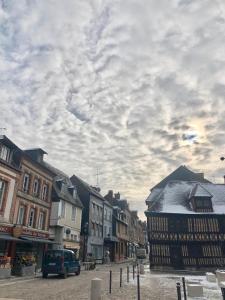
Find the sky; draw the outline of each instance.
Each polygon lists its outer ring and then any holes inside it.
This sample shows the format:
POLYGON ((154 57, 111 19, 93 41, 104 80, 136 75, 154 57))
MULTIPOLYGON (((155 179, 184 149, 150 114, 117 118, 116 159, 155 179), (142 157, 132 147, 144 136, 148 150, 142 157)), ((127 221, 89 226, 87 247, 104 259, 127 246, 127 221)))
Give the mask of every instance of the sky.
POLYGON ((40 147, 49 153, 46 160, 69 175, 75 174, 92 185, 99 185, 104 196, 108 190, 118 191, 129 201, 131 209, 139 210, 139 216, 144 220, 145 201, 151 188, 180 165, 185 165, 198 172, 204 172, 206 177, 215 182, 222 182, 222 178, 225 173, 225 163, 218 159, 225 154, 225 72, 225 0, 219 0, 75 0, 0 0, 0 121, 1 133, 6 135, 23 149, 40 147))

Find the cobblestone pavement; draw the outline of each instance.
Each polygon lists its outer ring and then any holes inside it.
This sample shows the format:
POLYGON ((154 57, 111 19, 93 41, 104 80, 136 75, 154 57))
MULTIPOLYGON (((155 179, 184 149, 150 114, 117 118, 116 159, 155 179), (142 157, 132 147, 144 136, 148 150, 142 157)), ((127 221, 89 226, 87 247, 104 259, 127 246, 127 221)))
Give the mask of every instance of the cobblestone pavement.
MULTIPOLYGON (((67 279, 63 279, 57 276, 51 276, 47 279, 37 278, 16 278, 5 280, 0 280, 0 298, 30 300, 54 300, 52 299, 61 300, 77 300, 90 299, 90 293, 91 279, 96 278, 102 278, 102 300, 114 300, 119 299, 128 300, 137 299, 136 276, 134 281, 131 272, 129 283, 127 283, 126 264, 121 265, 105 266, 97 266, 96 270, 92 271, 82 271, 79 277, 71 275, 67 279), (109 286, 109 272, 111 268, 113 280, 112 285, 112 292, 110 295, 108 290, 109 286), (123 270, 123 281, 122 288, 119 287, 120 269, 121 267, 123 270)), ((176 300, 176 282, 180 280, 180 276, 176 275, 171 276, 164 274, 150 274, 146 265, 146 273, 140 277, 141 293, 141 300, 176 300)), ((222 299, 216 293, 211 296, 204 299, 222 299)), ((133 270, 131 266, 129 270, 133 270)))

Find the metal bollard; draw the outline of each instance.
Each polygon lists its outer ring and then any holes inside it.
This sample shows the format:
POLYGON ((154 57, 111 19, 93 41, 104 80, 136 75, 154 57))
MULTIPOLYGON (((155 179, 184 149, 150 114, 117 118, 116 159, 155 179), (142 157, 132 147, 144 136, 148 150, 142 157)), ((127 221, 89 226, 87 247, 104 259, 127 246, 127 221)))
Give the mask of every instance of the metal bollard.
POLYGON ((221 299, 225 300, 225 288, 221 288, 222 296, 223 298, 221 299))
POLYGON ((180 283, 176 283, 177 293, 177 300, 181 300, 181 290, 180 283))
POLYGON ((109 292, 111 295, 112 287, 112 272, 110 269, 110 273, 109 284, 109 292))
POLYGON ((129 266, 127 266, 127 281, 129 284, 129 266))
POLYGON ((122 268, 120 268, 120 287, 122 287, 122 268))
POLYGON ((101 284, 102 280, 98 278, 95 278, 91 280, 91 295, 90 299, 93 300, 101 300, 101 284))
POLYGON ((140 300, 140 277, 138 276, 140 276, 138 272, 137 277, 137 300, 140 300))
POLYGON ((185 277, 182 277, 183 290, 184 296, 184 300, 187 300, 186 291, 185 277))
POLYGON ((133 264, 133 281, 135 278, 135 266, 133 264))

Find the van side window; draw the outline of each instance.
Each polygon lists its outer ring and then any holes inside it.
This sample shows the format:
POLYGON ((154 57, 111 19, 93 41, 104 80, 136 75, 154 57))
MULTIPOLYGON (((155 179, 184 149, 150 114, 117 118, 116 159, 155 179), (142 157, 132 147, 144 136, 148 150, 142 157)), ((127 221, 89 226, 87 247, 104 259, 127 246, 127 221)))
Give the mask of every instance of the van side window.
POLYGON ((65 261, 67 261, 71 260, 71 256, 69 252, 64 252, 64 257, 65 261))
POLYGON ((74 254, 72 254, 72 260, 75 261, 76 259, 76 255, 74 254))

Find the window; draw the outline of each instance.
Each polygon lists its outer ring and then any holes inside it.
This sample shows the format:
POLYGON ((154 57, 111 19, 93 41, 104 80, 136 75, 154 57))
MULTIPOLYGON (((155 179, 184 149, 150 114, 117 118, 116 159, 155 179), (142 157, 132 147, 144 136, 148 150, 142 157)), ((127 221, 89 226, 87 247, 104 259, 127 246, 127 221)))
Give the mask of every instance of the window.
POLYGON ((107 226, 104 226, 104 236, 107 237, 107 226))
POLYGON ((45 213, 44 212, 40 212, 39 216, 38 225, 38 229, 44 230, 45 228, 45 213))
POLYGON ((91 225, 92 225, 91 228, 91 235, 94 236, 95 234, 95 223, 92 222, 91 225))
POLYGON ((1 145, 0 148, 0 158, 8 162, 10 158, 10 149, 7 147, 3 145, 1 145))
POLYGON ((61 215, 60 213, 61 218, 65 218, 65 201, 61 200, 61 215))
POLYGON ((48 196, 48 185, 46 184, 43 185, 42 196, 42 200, 47 200, 48 196))
POLYGON ((76 207, 74 206, 72 206, 72 213, 71 220, 74 221, 75 221, 76 215, 76 207))
POLYGON ((39 192, 39 180, 36 178, 34 181, 33 188, 33 192, 34 196, 38 196, 39 192))
POLYGON ((24 220, 25 210, 25 206, 21 205, 19 208, 17 222, 17 224, 22 225, 24 224, 24 220))
POLYGON ((34 223, 35 210, 36 209, 32 208, 31 207, 29 215, 28 224, 29 227, 33 227, 34 223))
POLYGON ((4 181, 0 180, 0 210, 1 210, 3 205, 4 195, 6 183, 4 181))
POLYGON ((196 207, 199 208, 210 208, 211 206, 210 200, 208 199, 196 199, 196 207))
POLYGON ((23 182, 23 187, 22 188, 23 192, 28 193, 29 187, 30 178, 29 174, 25 173, 24 175, 23 182))

